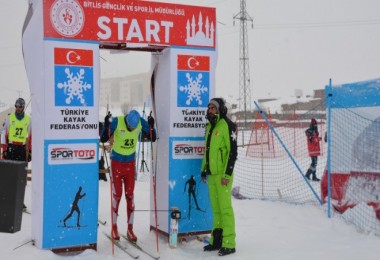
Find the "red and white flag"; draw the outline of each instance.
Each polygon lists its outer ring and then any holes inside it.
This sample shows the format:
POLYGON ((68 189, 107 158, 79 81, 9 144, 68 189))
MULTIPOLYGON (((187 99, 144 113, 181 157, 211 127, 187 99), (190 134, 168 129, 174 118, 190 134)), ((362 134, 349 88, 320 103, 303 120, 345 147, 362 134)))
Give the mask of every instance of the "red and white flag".
POLYGON ((177 69, 179 70, 183 70, 204 71, 209 71, 210 69, 210 58, 209 56, 205 56, 185 55, 178 55, 177 65, 177 69))
POLYGON ((54 51, 54 63, 57 65, 80 66, 93 66, 93 52, 92 50, 61 48, 55 48, 54 51))

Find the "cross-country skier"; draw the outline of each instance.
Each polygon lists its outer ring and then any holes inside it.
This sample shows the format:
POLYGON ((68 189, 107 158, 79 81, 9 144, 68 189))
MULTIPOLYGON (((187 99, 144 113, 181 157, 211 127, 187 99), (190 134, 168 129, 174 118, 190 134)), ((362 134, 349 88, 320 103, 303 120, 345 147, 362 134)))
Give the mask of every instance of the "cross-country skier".
POLYGON ((127 235, 128 239, 135 242, 137 238, 133 231, 134 207, 135 209, 134 200, 135 174, 136 168, 135 166, 136 150, 140 132, 142 132, 142 139, 146 140, 155 141, 156 139, 156 131, 154 128, 154 118, 150 115, 147 121, 141 117, 139 113, 135 110, 131 110, 127 115, 114 118, 113 117, 110 123, 111 116, 109 112, 105 119, 104 126, 102 131, 101 142, 107 142, 109 139, 111 144, 113 143, 111 155, 111 170, 112 192, 112 230, 111 235, 113 239, 118 240, 120 239, 117 224, 118 211, 124 184, 124 192, 127 204, 127 220, 128 226, 127 235), (150 138, 150 129, 153 129, 152 134, 152 138, 150 138))

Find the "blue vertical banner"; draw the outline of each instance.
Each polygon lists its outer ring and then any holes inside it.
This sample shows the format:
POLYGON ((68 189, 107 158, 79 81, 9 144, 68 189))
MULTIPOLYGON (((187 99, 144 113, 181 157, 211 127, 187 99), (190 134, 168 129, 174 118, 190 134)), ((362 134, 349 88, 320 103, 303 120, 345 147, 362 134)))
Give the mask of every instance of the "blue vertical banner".
MULTIPOLYGON (((173 96, 175 101, 172 103, 173 109, 171 112, 171 123, 172 131, 169 140, 170 145, 169 166, 169 208, 176 207, 180 209, 181 213, 181 217, 178 228, 179 234, 207 232, 211 230, 212 224, 212 213, 209 199, 208 186, 202 182, 200 169, 205 149, 204 138, 204 131, 207 121, 205 117, 209 100, 212 93, 210 88, 211 84, 211 60, 210 53, 190 52, 176 54, 177 81, 177 86, 174 90, 173 96)), ((167 220, 170 222, 170 215, 167 220)))
POLYGON ((81 245, 91 243, 96 243, 97 239, 98 194, 98 140, 51 140, 45 142, 45 178, 44 191, 45 195, 43 219, 44 219, 44 225, 43 248, 56 248, 70 246, 81 245))
POLYGON ((200 169, 205 148, 204 143, 204 138, 200 137, 174 137, 170 139, 170 166, 169 181, 169 207, 176 207, 180 209, 181 213, 181 219, 179 222, 179 233, 198 232, 210 230, 212 226, 212 212, 209 200, 208 185, 202 182, 200 169))
POLYGON ((46 110, 44 114, 43 164, 44 174, 43 186, 42 237, 41 248, 60 248, 79 247, 85 245, 94 246, 97 242, 98 194, 98 151, 99 147, 98 130, 98 98, 99 92, 98 75, 98 63, 93 61, 98 59, 97 44, 80 44, 62 41, 47 41, 46 54, 52 57, 47 59, 51 66, 47 69, 49 88, 44 94, 46 110))

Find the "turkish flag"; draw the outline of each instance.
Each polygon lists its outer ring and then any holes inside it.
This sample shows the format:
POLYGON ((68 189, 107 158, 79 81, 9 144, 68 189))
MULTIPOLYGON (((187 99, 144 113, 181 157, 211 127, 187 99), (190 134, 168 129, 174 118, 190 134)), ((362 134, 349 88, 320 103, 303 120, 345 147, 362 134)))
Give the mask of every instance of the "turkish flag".
POLYGON ((209 71, 210 69, 210 57, 208 56, 204 56, 184 55, 178 55, 177 64, 177 69, 180 70, 204 71, 209 71))
POLYGON ((81 66, 93 66, 93 51, 91 50, 77 49, 59 48, 55 48, 54 51, 54 63, 57 65, 81 66))

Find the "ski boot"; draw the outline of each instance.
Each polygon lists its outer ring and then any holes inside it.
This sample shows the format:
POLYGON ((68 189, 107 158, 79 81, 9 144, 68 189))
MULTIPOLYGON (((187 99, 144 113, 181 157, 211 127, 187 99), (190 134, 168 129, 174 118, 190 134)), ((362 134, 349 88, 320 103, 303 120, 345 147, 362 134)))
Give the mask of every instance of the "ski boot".
POLYGON ((229 248, 223 247, 218 251, 218 255, 221 256, 223 256, 234 253, 236 252, 235 248, 229 248))
POLYGON ((137 242, 137 238, 132 229, 128 229, 127 234, 127 238, 132 242, 137 242))
POLYGON ((113 224, 111 232, 111 238, 113 238, 115 240, 120 240, 120 238, 118 230, 117 224, 113 224))
POLYGON ((222 244, 222 234, 223 230, 219 228, 213 231, 213 242, 208 245, 204 246, 204 251, 212 251, 219 250, 221 248, 222 244))

